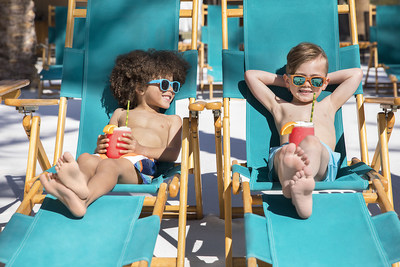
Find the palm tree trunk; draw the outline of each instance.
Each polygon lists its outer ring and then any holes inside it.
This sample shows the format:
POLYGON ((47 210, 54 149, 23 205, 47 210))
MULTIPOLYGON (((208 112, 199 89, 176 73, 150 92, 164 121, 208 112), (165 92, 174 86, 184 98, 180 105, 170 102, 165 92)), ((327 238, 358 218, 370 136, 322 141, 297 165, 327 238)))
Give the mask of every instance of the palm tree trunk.
POLYGON ((9 79, 29 79, 34 85, 37 78, 37 71, 35 67, 36 57, 36 36, 34 24, 35 13, 34 12, 34 2, 31 0, 0 0, 0 80, 9 79))

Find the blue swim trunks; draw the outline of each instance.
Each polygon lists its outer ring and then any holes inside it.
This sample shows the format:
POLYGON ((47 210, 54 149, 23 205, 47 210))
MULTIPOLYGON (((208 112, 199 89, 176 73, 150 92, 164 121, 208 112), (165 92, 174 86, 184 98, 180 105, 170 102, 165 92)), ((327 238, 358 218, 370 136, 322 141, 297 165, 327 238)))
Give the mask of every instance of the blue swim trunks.
MULTIPOLYGON (((330 157, 329 162, 327 167, 327 171, 325 179, 323 180, 324 182, 329 181, 333 181, 336 179, 337 173, 340 167, 340 160, 341 156, 340 153, 332 151, 332 150, 329 146, 322 142, 321 142, 326 148, 328 151, 330 157)), ((273 164, 273 160, 276 153, 276 152, 284 146, 288 144, 288 143, 283 144, 283 145, 270 148, 270 152, 268 162, 268 167, 269 171, 267 179, 269 182, 278 181, 279 181, 279 179, 275 171, 273 164)))
MULTIPOLYGON (((120 157, 128 160, 132 163, 139 173, 141 178, 142 178, 143 184, 151 184, 153 178, 156 173, 157 170, 156 165, 156 161, 152 159, 145 157, 145 156, 132 153, 128 153, 120 157)), ((93 154, 99 156, 103 159, 107 158, 106 154, 93 154)))

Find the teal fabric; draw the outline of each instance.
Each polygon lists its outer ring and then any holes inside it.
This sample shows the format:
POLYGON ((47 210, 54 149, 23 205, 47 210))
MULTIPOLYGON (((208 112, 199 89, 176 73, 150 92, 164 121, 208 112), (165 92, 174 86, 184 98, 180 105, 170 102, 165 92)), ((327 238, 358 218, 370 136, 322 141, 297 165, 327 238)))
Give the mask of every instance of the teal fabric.
POLYGON ((386 69, 387 74, 390 74, 396 76, 399 81, 400 79, 400 64, 395 65, 393 64, 388 64, 386 65, 390 68, 386 69))
POLYGON ((243 99, 246 97, 248 88, 244 80, 244 51, 223 50, 222 53, 223 75, 223 98, 236 98, 243 99))
MULTIPOLYGON (((50 65, 48 70, 44 69, 41 70, 40 74, 41 80, 62 80, 62 84, 66 79, 68 83, 82 83, 83 69, 83 59, 77 59, 76 55, 70 56, 71 58, 64 60, 64 53, 70 53, 65 51, 66 22, 67 18, 67 7, 56 7, 56 26, 53 31, 54 39, 53 43, 56 43, 56 65, 50 65), (65 65, 65 61, 67 61, 67 70, 64 70, 65 65)), ((79 49, 83 52, 85 33, 85 18, 75 18, 73 38, 73 48, 79 49)), ((63 90, 63 85, 61 85, 61 96, 81 98, 82 85, 78 86, 69 84, 63 90)))
MULTIPOLYGON (((340 54, 340 69, 352 68, 361 66, 360 65, 360 57, 359 46, 357 45, 353 45, 349 46, 340 48, 339 52, 340 54)), ((355 95, 359 94, 363 94, 363 92, 362 83, 361 82, 355 93, 353 94, 355 95)))
POLYGON ((67 17, 68 8, 65 6, 56 6, 55 9, 55 41, 54 39, 55 47, 55 51, 56 65, 62 65, 63 61, 64 50, 65 42, 66 31, 67 17))
POLYGON ((55 27, 53 26, 49 27, 48 28, 48 41, 49 45, 50 43, 54 43, 55 41, 55 27))
POLYGON ((371 26, 369 29, 370 38, 369 36, 370 42, 376 42, 377 40, 377 30, 376 26, 371 26))
MULTIPOLYGON (((215 82, 222 82, 222 53, 221 55, 222 47, 222 28, 221 5, 208 5, 207 26, 205 33, 202 32, 202 36, 208 34, 201 40, 208 44, 207 48, 207 60, 208 64, 212 69, 208 71, 208 74, 213 77, 215 82)), ((228 18, 228 44, 231 50, 238 51, 242 43, 243 45, 243 28, 239 24, 239 18, 228 18)), ((228 8, 234 8, 234 6, 228 6, 228 8)))
POLYGON ((339 59, 338 55, 339 41, 337 7, 337 1, 325 0, 317 1, 302 1, 300 8, 297 0, 289 0, 285 1, 248 1, 244 1, 244 42, 246 61, 246 69, 260 69, 272 72, 276 72, 286 64, 286 55, 292 47, 303 41, 312 42, 321 46, 327 52, 330 67, 329 72, 336 71, 339 67, 339 59), (314 11, 316 6, 318 6, 318 11, 314 11), (272 37, 274 41, 270 41, 272 37))
POLYGON ((25 234, 33 220, 33 217, 28 216, 17 213, 15 213, 11 218, 2 232, 0 232, 0 262, 5 263, 11 258, 15 251, 15 248, 19 247, 23 241, 25 234))
POLYGON ((372 218, 378 233, 379 238, 381 241, 384 248, 388 255, 390 263, 400 262, 400 227, 399 218, 396 212, 391 211, 386 213, 377 215, 372 218))
MULTIPOLYGON (((40 72, 40 76, 41 80, 62 80, 62 70, 63 58, 65 42, 66 29, 67 15, 67 7, 63 6, 55 6, 55 25, 50 31, 50 37, 52 42, 55 46, 55 64, 50 66, 48 70, 44 69, 40 72)), ((50 44, 50 38, 49 41, 50 44)))
POLYGON ((78 98, 82 98, 83 75, 84 57, 84 49, 69 48, 65 48, 64 52, 63 75, 61 86, 60 96, 65 97, 78 98))
POLYGON ((135 262, 142 260, 146 260, 150 265, 153 255, 153 253, 158 234, 160 230, 160 219, 157 215, 153 215, 137 221, 134 225, 132 231, 132 235, 125 248, 125 255, 121 265, 129 264, 135 262))
POLYGON ((244 216, 245 225, 244 223, 245 230, 246 252, 246 258, 255 257, 263 261, 268 263, 272 263, 272 260, 270 252, 270 244, 268 239, 267 224, 267 220, 265 217, 257 215, 250 213, 245 213, 244 216))
POLYGON ((361 194, 321 194, 313 195, 313 212, 310 218, 304 220, 299 218, 290 200, 285 198, 281 195, 264 195, 263 202, 266 223, 263 227, 260 219, 254 221, 254 215, 245 217, 245 230, 255 232, 250 234, 259 246, 265 247, 265 242, 269 242, 269 250, 262 251, 258 250, 251 251, 247 250, 247 257, 254 256, 261 259, 272 259, 272 261, 266 261, 276 266, 389 266, 389 258, 382 245, 375 225, 372 221, 361 194), (270 241, 265 241, 266 237, 270 241))
POLYGON ((13 257, 4 262, 9 266, 121 266, 127 258, 132 259, 144 259, 150 262, 159 228, 160 222, 158 217, 145 220, 139 223, 143 219, 138 219, 143 204, 144 196, 103 196, 90 205, 85 216, 81 218, 74 218, 60 201, 47 197, 26 231, 21 243, 15 247, 13 257), (149 226, 145 228, 150 238, 135 240, 134 230, 142 228, 142 235, 144 225, 149 226), (143 253, 143 250, 127 251, 134 246, 134 242, 140 242, 136 246, 149 247, 150 251, 143 253))
POLYGON ((389 64, 400 64, 400 15, 400 5, 376 5, 376 22, 377 32, 378 54, 378 58, 380 63, 389 64))

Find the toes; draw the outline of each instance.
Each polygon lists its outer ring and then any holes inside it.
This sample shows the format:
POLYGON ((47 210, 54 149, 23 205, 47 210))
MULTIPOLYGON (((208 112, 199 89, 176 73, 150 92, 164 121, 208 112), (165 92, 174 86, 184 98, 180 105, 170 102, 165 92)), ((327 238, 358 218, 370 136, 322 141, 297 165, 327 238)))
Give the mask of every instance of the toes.
POLYGON ((312 176, 312 170, 308 165, 304 167, 303 170, 304 176, 308 177, 312 176))
POLYGON ((304 155, 305 152, 304 151, 300 146, 297 146, 295 152, 298 156, 300 156, 304 155))
POLYGON ((63 162, 61 158, 59 158, 56 164, 57 167, 60 168, 61 168, 61 167, 63 164, 63 162))
POLYGON ((63 156, 63 157, 66 163, 67 162, 73 162, 75 160, 71 153, 67 152, 65 152, 63 156))
POLYGON ((296 150, 296 145, 294 143, 290 143, 284 147, 286 147, 286 153, 289 153, 294 154, 296 150))

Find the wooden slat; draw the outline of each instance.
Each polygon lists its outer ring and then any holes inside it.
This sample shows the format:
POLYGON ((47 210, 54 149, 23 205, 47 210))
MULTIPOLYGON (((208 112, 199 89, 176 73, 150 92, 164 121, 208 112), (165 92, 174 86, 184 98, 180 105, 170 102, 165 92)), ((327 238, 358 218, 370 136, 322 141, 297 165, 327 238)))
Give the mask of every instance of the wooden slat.
POLYGON ((88 10, 84 9, 75 9, 73 12, 73 16, 77 18, 86 18, 86 13, 87 13, 86 11, 88 10))
POLYGON ((243 9, 227 9, 227 17, 243 17, 243 9))
POLYGON ((180 17, 183 18, 191 18, 192 16, 192 10, 180 10, 180 17))
POLYGON ((338 5, 338 13, 341 14, 349 13, 350 11, 349 6, 347 5, 338 5))
POLYGON ((371 98, 367 97, 365 99, 365 103, 385 104, 388 105, 396 106, 400 106, 400 97, 375 97, 371 98))
POLYGON ((30 84, 30 81, 25 79, 23 80, 0 80, 0 97, 1 97, 26 86, 30 84))
POLYGON ((17 107, 36 106, 43 106, 54 105, 58 105, 59 101, 59 99, 6 99, 5 102, 6 105, 17 107))

